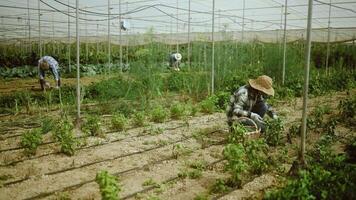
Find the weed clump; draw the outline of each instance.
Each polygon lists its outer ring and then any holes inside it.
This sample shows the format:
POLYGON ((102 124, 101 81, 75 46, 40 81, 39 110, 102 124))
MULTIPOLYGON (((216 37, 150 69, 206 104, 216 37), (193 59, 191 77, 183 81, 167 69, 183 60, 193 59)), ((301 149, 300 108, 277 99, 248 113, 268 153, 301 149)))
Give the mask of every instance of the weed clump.
POLYGON ((55 128, 55 124, 53 120, 54 119, 48 118, 50 117, 45 117, 41 122, 41 132, 42 134, 46 134, 51 131, 55 128))
POLYGON ((217 101, 216 98, 212 97, 210 97, 200 102, 200 111, 207 114, 211 114, 215 112, 216 110, 216 105, 217 101))

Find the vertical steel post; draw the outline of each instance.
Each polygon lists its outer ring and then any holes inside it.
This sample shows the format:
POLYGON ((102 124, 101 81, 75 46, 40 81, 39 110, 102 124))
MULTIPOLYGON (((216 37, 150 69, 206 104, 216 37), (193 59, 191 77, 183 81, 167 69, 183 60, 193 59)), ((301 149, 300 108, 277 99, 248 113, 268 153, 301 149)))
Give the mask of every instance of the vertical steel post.
POLYGON ((243 9, 242 24, 242 29, 241 42, 244 42, 244 34, 245 20, 245 0, 243 0, 243 9))
POLYGON ((329 75, 329 62, 330 46, 330 26, 331 20, 330 22, 331 12, 331 0, 329 2, 329 8, 328 23, 328 27, 327 42, 327 47, 326 62, 326 74, 329 75))
POLYGON ((313 4, 313 0, 309 0, 308 3, 308 12, 307 33, 307 37, 306 44, 307 46, 305 52, 305 61, 304 78, 303 99, 303 103, 302 122, 302 126, 300 156, 300 162, 305 165, 305 142, 307 123, 307 105, 308 95, 309 77, 310 61, 311 41, 312 11, 313 4))
POLYGON ((98 65, 98 58, 99 44, 98 40, 99 40, 98 30, 99 28, 99 24, 97 24, 96 29, 96 60, 98 65))
POLYGON ((179 20, 178 11, 178 0, 176 2, 177 9, 176 10, 176 19, 177 17, 176 22, 176 52, 179 53, 179 46, 178 35, 179 37, 178 30, 179 26, 178 25, 178 18, 179 20))
MULTIPOLYGON (((86 64, 88 64, 89 55, 88 42, 87 23, 87 15, 85 12, 85 50, 86 60, 86 64)), ((87 7, 84 7, 84 9, 87 9, 87 7)))
POLYGON ((80 125, 80 105, 81 101, 80 82, 80 45, 79 26, 79 0, 76 0, 76 41, 76 48, 77 74, 77 86, 76 90, 77 94, 77 125, 80 125))
POLYGON ((38 40, 38 44, 39 52, 40 57, 42 57, 42 53, 41 38, 41 16, 40 18, 41 14, 40 5, 40 0, 38 0, 38 28, 39 32, 37 33, 39 33, 38 37, 39 36, 38 40))
POLYGON ((190 50, 191 52, 190 41, 190 30, 191 26, 190 28, 191 12, 191 0, 189 0, 188 5, 188 47, 187 52, 188 66, 189 70, 190 68, 190 58, 191 54, 190 50))
POLYGON ((52 48, 52 54, 53 54, 57 53, 55 51, 55 46, 54 31, 54 23, 53 12, 51 15, 52 29, 52 46, 51 44, 52 48))
POLYGON ((123 55, 122 57, 122 33, 121 24, 122 20, 121 5, 121 0, 119 0, 119 19, 120 23, 119 27, 120 25, 119 30, 119 36, 120 52, 120 68, 122 72, 122 63, 123 65, 122 59, 123 55))
POLYGON ((282 77, 282 85, 284 85, 285 80, 285 76, 286 60, 286 47, 287 49, 286 45, 287 39, 286 35, 287 19, 287 0, 285 0, 285 5, 284 22, 284 41, 283 56, 283 60, 282 77))
MULTIPOLYGON (((71 37, 70 22, 71 24, 70 20, 70 16, 69 15, 70 11, 70 7, 68 6, 68 67, 69 72, 71 72, 71 37)), ((69 0, 68 0, 67 4, 68 2, 68 5, 69 5, 69 0)))
POLYGON ((215 71, 214 73, 215 69, 215 50, 214 33, 215 17, 215 0, 213 0, 212 11, 212 33, 211 38, 212 36, 212 70, 211 75, 212 73, 211 78, 211 94, 214 94, 214 81, 215 71))
MULTIPOLYGON (((126 30, 126 42, 127 40, 126 45, 127 45, 126 48, 126 66, 128 66, 129 58, 129 40, 130 42, 128 34, 130 30, 129 28, 128 30, 126 30)), ((126 14, 128 11, 128 2, 126 2, 126 14)), ((128 21, 129 16, 127 16, 126 19, 128 21)), ((132 27, 128 27, 130 28, 132 27)))
POLYGON ((27 4, 28 10, 27 8, 28 20, 28 39, 29 51, 31 54, 32 50, 31 37, 31 24, 30 13, 29 4, 29 0, 27 0, 27 4))
POLYGON ((111 68, 111 43, 110 28, 110 13, 111 15, 110 6, 110 0, 108 0, 108 58, 109 72, 111 68))

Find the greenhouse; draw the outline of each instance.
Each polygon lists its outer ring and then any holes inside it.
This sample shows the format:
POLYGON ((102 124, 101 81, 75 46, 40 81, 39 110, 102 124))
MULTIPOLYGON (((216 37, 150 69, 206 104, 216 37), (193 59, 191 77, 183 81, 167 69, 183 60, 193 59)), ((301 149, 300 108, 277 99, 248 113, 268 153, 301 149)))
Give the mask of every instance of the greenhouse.
POLYGON ((211 200, 260 199, 356 199, 356 1, 350 0, 154 0, 0 0, 0 200, 73 199, 211 200))

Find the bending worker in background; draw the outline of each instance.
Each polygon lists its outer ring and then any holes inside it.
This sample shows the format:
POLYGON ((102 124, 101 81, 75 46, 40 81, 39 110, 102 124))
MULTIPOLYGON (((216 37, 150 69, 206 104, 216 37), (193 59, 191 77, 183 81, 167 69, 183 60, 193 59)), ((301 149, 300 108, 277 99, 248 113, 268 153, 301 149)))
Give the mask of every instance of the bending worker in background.
MULTIPOLYGON (((274 119, 277 119, 278 117, 271 107, 267 104, 265 100, 267 96, 274 96, 274 90, 272 87, 272 79, 266 75, 262 75, 255 79, 249 79, 248 84, 241 87, 231 96, 229 106, 228 104, 227 110, 228 126, 232 127, 234 121, 233 117, 245 117, 249 118, 255 122, 259 129, 263 132, 265 131, 265 123, 263 120, 264 115, 267 114, 274 119)), ((237 120, 244 125, 253 125, 251 121, 247 119, 237 120)))
POLYGON ((180 70, 179 66, 182 58, 182 55, 179 53, 172 53, 169 58, 169 64, 170 68, 176 71, 180 71, 180 70))
POLYGON ((56 82, 56 84, 55 88, 57 89, 60 87, 61 83, 60 78, 59 65, 58 63, 53 57, 49 56, 43 56, 38 62, 38 66, 41 89, 44 90, 47 86, 49 89, 50 85, 49 83, 45 81, 45 73, 47 70, 51 70, 52 73, 56 82))

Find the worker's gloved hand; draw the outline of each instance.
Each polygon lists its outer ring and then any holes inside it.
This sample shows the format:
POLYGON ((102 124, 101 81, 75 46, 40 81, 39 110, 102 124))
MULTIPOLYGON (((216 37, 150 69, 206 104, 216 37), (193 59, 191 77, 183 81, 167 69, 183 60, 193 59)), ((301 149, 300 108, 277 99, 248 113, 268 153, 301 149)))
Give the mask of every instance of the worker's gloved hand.
POLYGON ((271 117, 275 120, 279 118, 279 117, 275 114, 271 117))
POLYGON ((256 122, 264 123, 263 122, 263 118, 259 115, 256 113, 251 113, 251 119, 255 121, 256 122))

